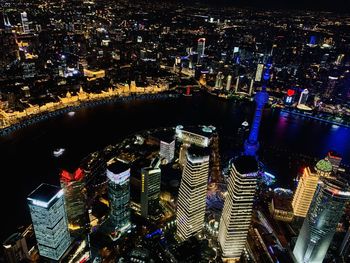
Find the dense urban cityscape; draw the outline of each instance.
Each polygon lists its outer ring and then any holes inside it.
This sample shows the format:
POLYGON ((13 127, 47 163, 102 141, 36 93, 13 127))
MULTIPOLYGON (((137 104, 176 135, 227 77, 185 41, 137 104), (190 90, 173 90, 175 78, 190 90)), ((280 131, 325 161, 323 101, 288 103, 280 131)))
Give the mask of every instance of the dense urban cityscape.
POLYGON ((0 140, 3 186, 0 198, 5 202, 2 217, 0 262, 60 262, 64 263, 133 262, 319 263, 326 262, 346 263, 350 261, 350 15, 342 11, 312 10, 300 8, 290 9, 262 7, 262 3, 233 5, 223 1, 201 1, 190 3, 181 1, 39 0, 7 0, 0 2, 0 140))

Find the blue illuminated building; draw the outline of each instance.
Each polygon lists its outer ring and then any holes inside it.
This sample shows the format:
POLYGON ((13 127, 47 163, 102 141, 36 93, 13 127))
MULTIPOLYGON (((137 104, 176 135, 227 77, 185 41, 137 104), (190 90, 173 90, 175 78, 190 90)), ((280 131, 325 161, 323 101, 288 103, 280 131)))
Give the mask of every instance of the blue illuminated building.
POLYGON ((311 36, 310 39, 310 43, 308 44, 312 45, 316 45, 316 36, 311 36))
POLYGON ((268 62, 265 66, 265 71, 263 77, 263 81, 262 90, 256 93, 255 100, 256 104, 256 108, 254 117, 249 136, 244 145, 244 155, 252 156, 256 156, 256 154, 259 148, 258 136, 263 110, 265 105, 268 101, 269 97, 267 92, 266 91, 266 86, 268 81, 270 77, 270 71, 272 64, 268 62))

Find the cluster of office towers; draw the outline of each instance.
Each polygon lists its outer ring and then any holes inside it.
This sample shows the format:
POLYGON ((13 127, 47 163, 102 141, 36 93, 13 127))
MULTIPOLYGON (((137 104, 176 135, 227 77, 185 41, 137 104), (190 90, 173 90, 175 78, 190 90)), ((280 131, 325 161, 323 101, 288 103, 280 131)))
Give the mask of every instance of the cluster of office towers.
MULTIPOLYGON (((293 252, 296 262, 301 263, 314 263, 323 262, 336 230, 341 217, 344 213, 345 204, 350 200, 350 190, 348 180, 337 174, 341 160, 341 157, 333 152, 329 152, 326 158, 318 162, 314 168, 310 167, 305 168, 302 175, 299 180, 297 189, 296 189, 292 203, 294 215, 304 219, 303 224, 297 239, 293 252)), ((343 248, 340 248, 340 253, 342 253, 343 248)))
MULTIPOLYGON (((253 205, 257 182, 258 165, 255 157, 247 155, 241 155, 233 160, 231 164, 226 196, 223 211, 221 216, 218 234, 218 239, 224 260, 239 260, 245 245, 251 220, 253 205)), ((207 189, 208 184, 210 153, 208 146, 210 142, 209 137, 192 134, 181 129, 181 126, 177 131, 178 136, 186 147, 181 147, 180 154, 182 149, 186 149, 186 159, 184 165, 178 198, 176 219, 177 223, 177 235, 180 240, 185 240, 192 236, 199 235, 203 229, 205 217, 207 189)))

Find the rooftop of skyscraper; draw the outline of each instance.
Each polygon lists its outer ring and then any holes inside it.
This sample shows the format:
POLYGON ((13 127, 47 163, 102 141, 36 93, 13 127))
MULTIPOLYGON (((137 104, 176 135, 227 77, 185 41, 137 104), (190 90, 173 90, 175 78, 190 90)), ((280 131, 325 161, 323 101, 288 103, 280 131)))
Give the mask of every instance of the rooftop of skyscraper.
POLYGON ((256 157, 243 155, 241 156, 240 156, 233 161, 233 164, 238 172, 241 174, 246 174, 253 173, 258 171, 258 164, 255 158, 256 157))
POLYGON ((108 165, 107 169, 111 172, 115 174, 119 174, 123 172, 124 172, 130 168, 129 165, 123 162, 118 160, 118 161, 112 163, 108 165))
POLYGON ((28 199, 37 200, 47 203, 48 202, 60 191, 60 188, 56 186, 44 183, 43 183, 32 192, 29 194, 28 199))
POLYGON ((191 146, 188 150, 188 155, 192 158, 194 159, 199 158, 210 155, 210 151, 209 148, 204 148, 196 146, 191 146))

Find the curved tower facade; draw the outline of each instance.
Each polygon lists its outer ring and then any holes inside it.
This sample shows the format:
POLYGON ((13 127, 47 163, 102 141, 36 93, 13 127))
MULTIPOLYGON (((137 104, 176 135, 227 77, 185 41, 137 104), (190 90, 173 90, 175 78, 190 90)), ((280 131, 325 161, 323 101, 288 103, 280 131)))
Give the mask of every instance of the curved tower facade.
POLYGON ((207 187, 209 171, 209 152, 205 149, 189 148, 187 153, 185 166, 183 172, 179 192, 177 210, 176 218, 177 222, 177 234, 181 240, 185 240, 201 231, 204 223, 207 187))
POLYGON ((230 171, 230 176, 228 179, 228 191, 226 196, 223 210, 220 221, 218 239, 222 252, 222 257, 225 259, 239 260, 245 246, 249 228, 251 222, 254 198, 256 190, 258 166, 255 157, 251 156, 240 156, 233 161, 230 171))
POLYGON ((319 184, 308 213, 299 234, 293 253, 298 263, 321 263, 324 259, 335 232, 340 219, 344 212, 345 203, 350 200, 350 190, 348 182, 340 178, 321 178, 321 182, 319 184))

